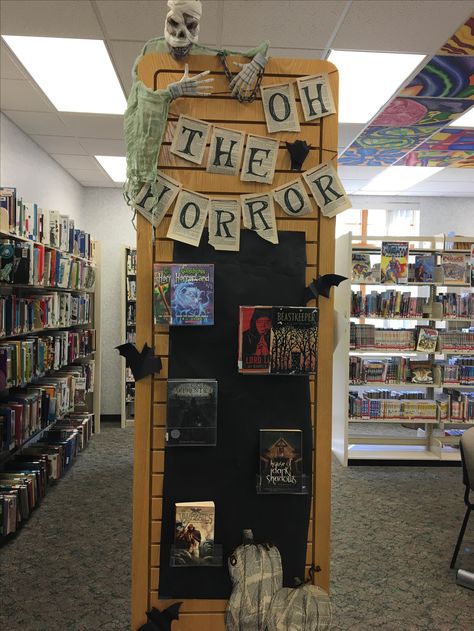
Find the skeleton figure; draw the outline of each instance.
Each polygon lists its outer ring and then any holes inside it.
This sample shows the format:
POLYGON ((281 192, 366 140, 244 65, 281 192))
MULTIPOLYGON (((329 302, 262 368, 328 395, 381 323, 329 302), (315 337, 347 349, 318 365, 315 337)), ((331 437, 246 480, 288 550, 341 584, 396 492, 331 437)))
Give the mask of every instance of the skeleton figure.
MULTIPOLYGON (((234 77, 230 85, 231 93, 234 98, 245 96, 252 91, 260 72, 265 68, 269 43, 265 42, 245 53, 221 50, 199 45, 198 38, 202 9, 201 0, 167 0, 169 11, 166 18, 164 36, 149 40, 145 45, 132 70, 133 84, 128 100, 124 120, 125 136, 127 147, 127 178, 124 188, 124 196, 128 204, 140 211, 134 200, 145 184, 149 186, 151 193, 156 195, 156 164, 167 120, 168 112, 171 101, 182 96, 205 96, 211 93, 213 80, 207 77, 210 71, 208 70, 191 77, 186 63, 183 77, 177 82, 171 83, 164 89, 152 90, 143 84, 137 75, 138 63, 145 54, 169 52, 173 58, 179 62, 189 54, 206 55, 215 55, 219 53, 243 55, 251 60, 245 64, 236 64, 242 69, 234 77)), ((145 217, 150 220, 153 208, 145 217)))

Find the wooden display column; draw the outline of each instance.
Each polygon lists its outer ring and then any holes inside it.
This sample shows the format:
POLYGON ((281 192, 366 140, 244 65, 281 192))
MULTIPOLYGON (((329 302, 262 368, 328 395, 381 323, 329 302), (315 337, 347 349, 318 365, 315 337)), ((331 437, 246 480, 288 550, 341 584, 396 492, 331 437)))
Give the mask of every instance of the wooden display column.
MULTIPOLYGON (((181 98, 171 104, 166 132, 160 153, 158 168, 182 183, 184 187, 204 194, 216 196, 267 192, 296 178, 300 174, 290 171, 290 160, 284 141, 303 139, 312 147, 303 167, 304 171, 337 157, 337 114, 305 123, 299 97, 297 103, 301 133, 283 132, 268 135, 260 96, 253 104, 242 104, 230 97, 227 80, 217 56, 192 56, 187 57, 191 75, 209 69, 214 80, 214 94, 209 97, 181 98), (169 150, 177 120, 181 113, 232 129, 278 139, 280 146, 274 180, 271 185, 240 181, 238 177, 206 173, 207 149, 202 166, 194 165, 171 154, 169 150)), ((166 238, 172 209, 157 230, 154 243, 151 225, 139 215, 137 243, 137 345, 140 349, 146 341, 162 357, 163 369, 159 375, 143 379, 136 384, 136 404, 133 505, 132 612, 132 631, 136 631, 146 620, 145 612, 153 606, 163 608, 173 601, 159 601, 158 594, 164 459, 164 438, 166 415, 166 383, 168 364, 168 327, 153 327, 152 300, 154 262, 172 262, 174 242, 166 238)), ((330 530, 331 419, 333 331, 333 298, 318 300, 320 329, 317 376, 310 378, 314 446, 312 509, 307 548, 307 567, 313 564, 319 569, 315 576, 316 583, 327 590, 329 586, 330 530)), ((306 278, 308 283, 318 275, 334 272, 335 220, 322 217, 313 198, 313 213, 302 218, 290 218, 276 205, 277 229, 305 232, 307 261, 306 278)), ((270 58, 262 84, 269 85, 291 81, 303 76, 328 73, 337 107, 338 77, 336 68, 327 61, 270 58)), ((224 631, 225 600, 184 600, 179 620, 173 623, 173 631, 224 631)), ((138 68, 139 78, 151 89, 164 87, 182 77, 184 63, 175 62, 169 55, 152 53, 143 57, 138 68)), ((248 62, 247 57, 229 57, 229 67, 233 68, 232 61, 248 62)))

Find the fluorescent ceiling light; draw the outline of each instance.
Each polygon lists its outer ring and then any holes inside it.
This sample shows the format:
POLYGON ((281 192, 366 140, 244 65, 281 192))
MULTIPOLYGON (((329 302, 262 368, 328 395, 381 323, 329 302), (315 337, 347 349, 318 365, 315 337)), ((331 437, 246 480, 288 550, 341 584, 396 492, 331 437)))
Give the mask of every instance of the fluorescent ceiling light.
POLYGON ((126 107, 126 100, 103 40, 57 38, 1 35, 5 41, 58 111, 109 114, 123 114, 126 107))
POLYGON ((339 123, 367 123, 394 94, 407 77, 411 74, 424 58, 425 55, 389 53, 344 51, 332 50, 328 58, 339 69, 339 123))
POLYGON ((410 188, 416 184, 432 176, 445 167, 422 167, 400 166, 393 166, 386 169, 381 173, 376 176, 364 186, 360 189, 366 192, 390 194, 399 192, 410 188))
POLYGON ((121 183, 125 182, 126 178, 126 158, 122 156, 98 156, 94 156, 114 182, 121 183))
POLYGON ((460 127, 467 128, 469 127, 474 128, 474 107, 471 107, 470 109, 450 124, 449 126, 454 127, 460 127))

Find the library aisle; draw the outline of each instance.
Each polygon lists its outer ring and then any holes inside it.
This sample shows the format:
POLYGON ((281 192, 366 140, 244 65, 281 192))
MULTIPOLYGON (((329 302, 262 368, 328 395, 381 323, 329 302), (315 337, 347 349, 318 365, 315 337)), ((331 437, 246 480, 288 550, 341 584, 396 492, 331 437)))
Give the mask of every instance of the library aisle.
MULTIPOLYGON (((334 610, 334 631, 471 631, 474 617, 474 600, 472 592, 455 585, 455 573, 449 570, 449 563, 464 511, 460 467, 343 467, 333 460, 332 595, 334 610)), ((3 548, 0 572, 0 629, 7 631, 52 631, 59 628, 74 631, 127 631, 130 627, 130 558, 132 457, 133 429, 103 424, 102 431, 79 456, 75 465, 47 495, 40 510, 36 511, 20 533, 3 548)), ((474 556, 465 549, 474 549, 474 523, 471 519, 459 558, 460 567, 474 571, 474 556)))
POLYGON ((133 452, 133 429, 103 424, 101 433, 95 435, 86 449, 79 454, 74 465, 55 486, 51 487, 40 508, 34 512, 20 532, 1 549, 0 577, 0 630, 5 631, 48 631, 63 629, 71 631, 127 631, 130 627, 130 582, 131 504, 133 452))

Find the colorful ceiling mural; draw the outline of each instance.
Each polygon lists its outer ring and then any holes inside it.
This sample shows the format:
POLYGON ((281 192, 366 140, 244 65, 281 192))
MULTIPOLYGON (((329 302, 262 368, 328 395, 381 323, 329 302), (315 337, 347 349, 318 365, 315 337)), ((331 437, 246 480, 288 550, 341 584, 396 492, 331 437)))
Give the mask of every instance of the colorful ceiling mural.
POLYGON ((472 16, 441 48, 408 85, 401 89, 379 114, 369 124, 339 157, 339 165, 380 166, 394 165, 474 167, 474 129, 460 129, 447 126, 474 105, 474 16, 472 16))

